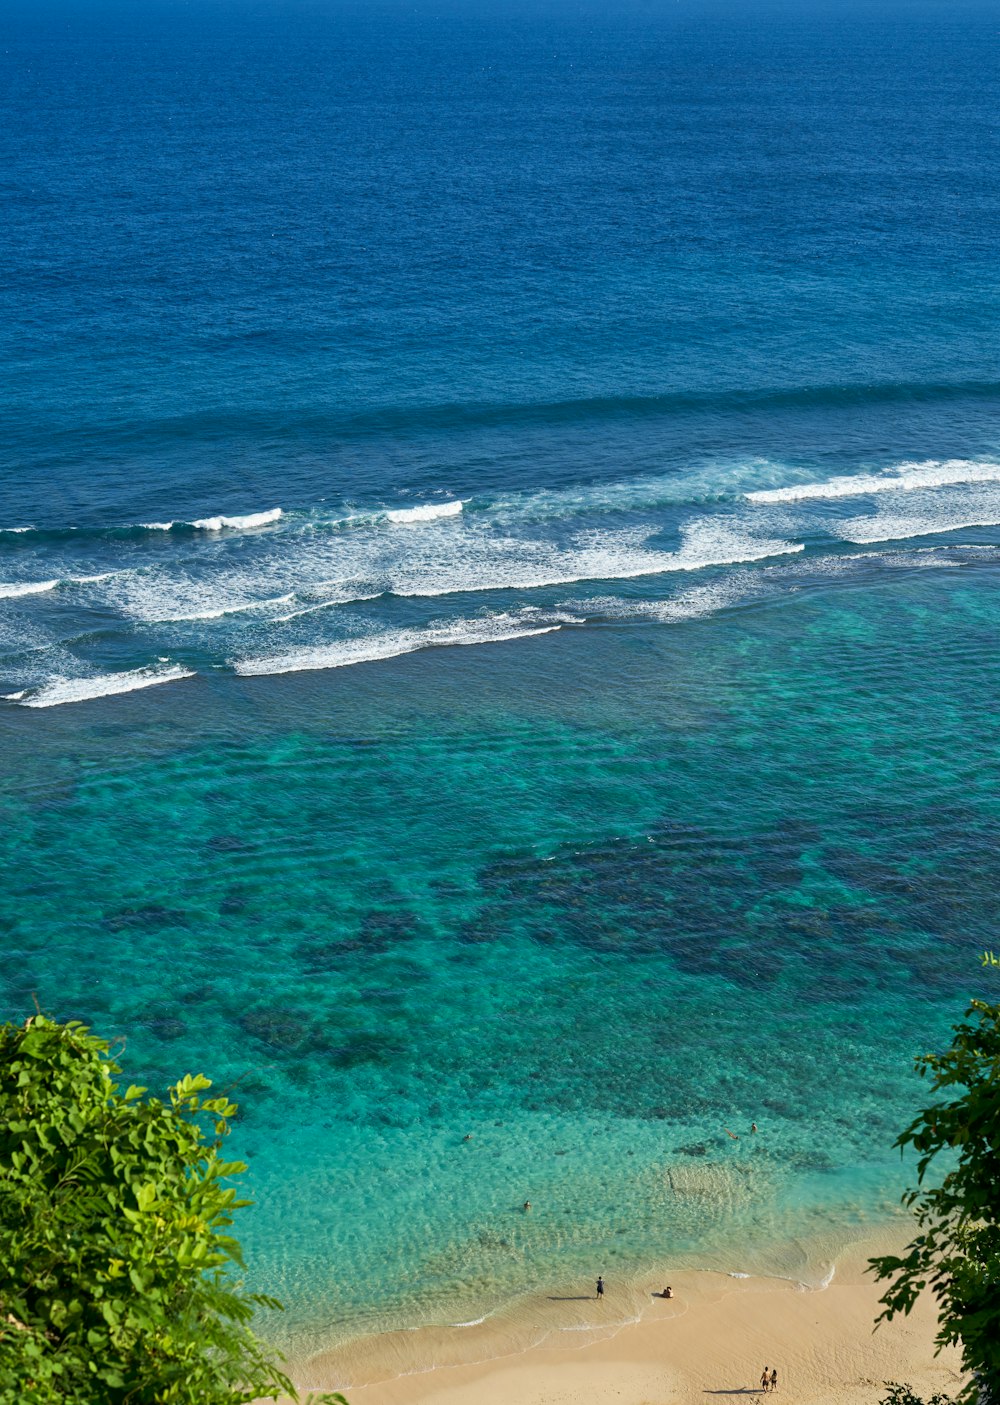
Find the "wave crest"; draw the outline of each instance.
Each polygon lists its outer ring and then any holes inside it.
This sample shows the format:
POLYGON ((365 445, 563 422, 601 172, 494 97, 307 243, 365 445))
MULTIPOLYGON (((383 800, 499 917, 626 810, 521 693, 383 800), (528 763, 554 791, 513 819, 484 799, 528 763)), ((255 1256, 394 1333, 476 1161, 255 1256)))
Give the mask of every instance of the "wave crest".
POLYGON ((545 634, 560 629, 560 623, 534 624, 512 615, 501 615, 489 620, 460 620, 423 629, 404 629, 235 661, 232 666, 240 676, 258 676, 335 668, 388 659, 431 647, 460 646, 502 642, 545 634))
POLYGON ((59 578, 38 582, 24 582, 0 583, 0 599, 9 599, 44 593, 54 590, 59 584, 59 578))
POLYGON ((215 532, 226 530, 249 530, 271 524, 282 518, 284 509, 278 507, 250 514, 229 516, 218 515, 190 521, 174 520, 167 522, 156 522, 137 524, 144 530, 166 532, 188 530, 215 532))
POLYGON ((922 462, 904 463, 882 473, 838 476, 829 480, 747 492, 745 496, 749 501, 765 504, 787 503, 811 500, 830 500, 897 491, 909 491, 947 486, 995 482, 1000 481, 1000 464, 987 461, 953 460, 941 461, 929 460, 922 462))
POLYGON ((463 511, 463 503, 460 499, 445 503, 421 505, 410 508, 389 510, 384 513, 384 519, 396 524, 409 524, 456 516, 463 511))
POLYGON ((194 672, 177 664, 164 667, 145 667, 130 671, 79 678, 55 677, 39 687, 3 695, 3 701, 30 708, 44 708, 125 693, 194 676, 194 672))

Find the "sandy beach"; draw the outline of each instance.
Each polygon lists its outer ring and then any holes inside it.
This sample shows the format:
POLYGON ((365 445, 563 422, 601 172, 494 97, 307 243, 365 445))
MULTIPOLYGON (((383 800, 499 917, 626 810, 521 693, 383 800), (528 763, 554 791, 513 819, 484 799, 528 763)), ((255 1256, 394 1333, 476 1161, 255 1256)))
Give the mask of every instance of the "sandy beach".
MULTIPOLYGON (((869 1254, 886 1250, 885 1239, 853 1244, 838 1257, 828 1286, 810 1290, 791 1282, 756 1278, 739 1279, 711 1272, 678 1272, 669 1278, 675 1296, 669 1301, 653 1296, 654 1285, 644 1286, 640 1320, 602 1328, 558 1325, 583 1307, 583 1297, 545 1295, 533 1306, 541 1342, 518 1352, 489 1357, 491 1334, 495 1351, 504 1350, 495 1326, 483 1324, 477 1344, 464 1346, 487 1356, 474 1364, 430 1365, 453 1349, 444 1334, 420 1333, 407 1363, 396 1354, 397 1374, 389 1375, 397 1348, 383 1338, 315 1358, 294 1371, 297 1381, 310 1388, 346 1388, 351 1405, 511 1405, 666 1405, 702 1405, 713 1396, 725 1399, 757 1394, 764 1365, 779 1370, 778 1398, 810 1405, 852 1405, 880 1400, 885 1380, 909 1381, 924 1396, 939 1390, 954 1393, 961 1379, 957 1351, 934 1355, 935 1314, 932 1300, 924 1299, 910 1318, 872 1330, 880 1291, 863 1269, 869 1254), (363 1379, 367 1368, 370 1385, 346 1384, 363 1379)), ((587 1321, 616 1314, 614 1284, 609 1282, 606 1301, 586 1305, 587 1321)), ((522 1304, 518 1313, 532 1315, 532 1304, 522 1304)))

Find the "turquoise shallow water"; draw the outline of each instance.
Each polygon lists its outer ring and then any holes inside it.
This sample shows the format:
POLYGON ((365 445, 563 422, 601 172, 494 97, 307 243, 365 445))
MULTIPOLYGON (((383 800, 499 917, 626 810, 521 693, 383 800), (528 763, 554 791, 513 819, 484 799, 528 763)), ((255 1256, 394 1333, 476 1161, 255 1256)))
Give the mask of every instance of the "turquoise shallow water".
POLYGON ((668 1262, 820 1276, 791 1240, 886 1217, 903 1179, 889 1145, 919 1096, 910 1055, 940 1040, 975 981, 975 953, 992 939, 998 802, 988 769, 997 678, 981 664, 998 631, 996 578, 988 551, 964 566, 887 569, 677 625, 617 627, 417 656, 359 670, 245 682, 237 698, 197 680, 112 703, 53 710, 59 724, 30 756, 32 713, 5 714, 8 742, 25 748, 18 785, 6 787, 2 850, 10 884, 0 905, 9 945, 3 976, 6 1009, 41 1003, 128 1038, 128 1068, 157 1086, 189 1067, 236 1084, 243 1111, 234 1137, 259 1203, 245 1221, 255 1281, 289 1300, 282 1335, 300 1349, 363 1330, 471 1320, 535 1285, 668 1262))

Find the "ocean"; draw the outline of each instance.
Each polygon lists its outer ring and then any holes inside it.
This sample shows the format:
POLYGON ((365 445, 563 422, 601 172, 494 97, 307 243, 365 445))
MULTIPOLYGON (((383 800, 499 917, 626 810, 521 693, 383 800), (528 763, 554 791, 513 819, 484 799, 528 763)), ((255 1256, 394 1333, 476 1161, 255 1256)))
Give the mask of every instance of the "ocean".
POLYGON ((604 1276, 622 1293, 654 1267, 684 1264, 825 1281, 831 1244, 893 1218, 907 1173, 891 1143, 921 1101, 912 1055, 939 1045, 982 980, 976 954, 995 940, 1000 858, 995 719, 1000 708, 1000 131, 996 9, 959 0, 869 3, 351 4, 344 0, 194 0, 190 3, 45 2, 8 9, 3 24, 0 521, 1 1013, 16 1021, 40 1006, 124 1042, 126 1077, 154 1088, 202 1070, 241 1103, 231 1151, 247 1159, 249 1281, 287 1301, 286 1319, 263 1326, 298 1355, 366 1335, 509 1314, 526 1293, 604 1276))

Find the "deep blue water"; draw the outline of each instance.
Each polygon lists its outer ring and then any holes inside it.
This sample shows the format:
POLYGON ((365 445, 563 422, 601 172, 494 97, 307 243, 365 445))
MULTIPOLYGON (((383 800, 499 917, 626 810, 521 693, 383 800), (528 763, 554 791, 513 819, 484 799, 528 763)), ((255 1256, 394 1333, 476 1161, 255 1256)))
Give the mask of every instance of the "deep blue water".
POLYGON ((190 1067, 243 1082, 239 1142, 259 1204, 246 1225, 256 1280, 288 1298, 300 1344, 389 1325, 455 1320, 618 1257, 622 1275, 664 1257, 810 1274, 808 1236, 887 1214, 902 1174, 887 1148, 918 1097, 909 1060, 943 1033, 977 982, 975 952, 995 939, 997 642, 1000 637, 1000 79, 995 8, 970 4, 394 6, 196 2, 14 6, 2 19, 0 580, 0 743, 3 749, 0 1009, 20 1018, 31 999, 128 1038, 130 1069, 158 1086, 190 1067), (763 1135, 732 1144, 721 1129, 754 1120, 763 1135))

